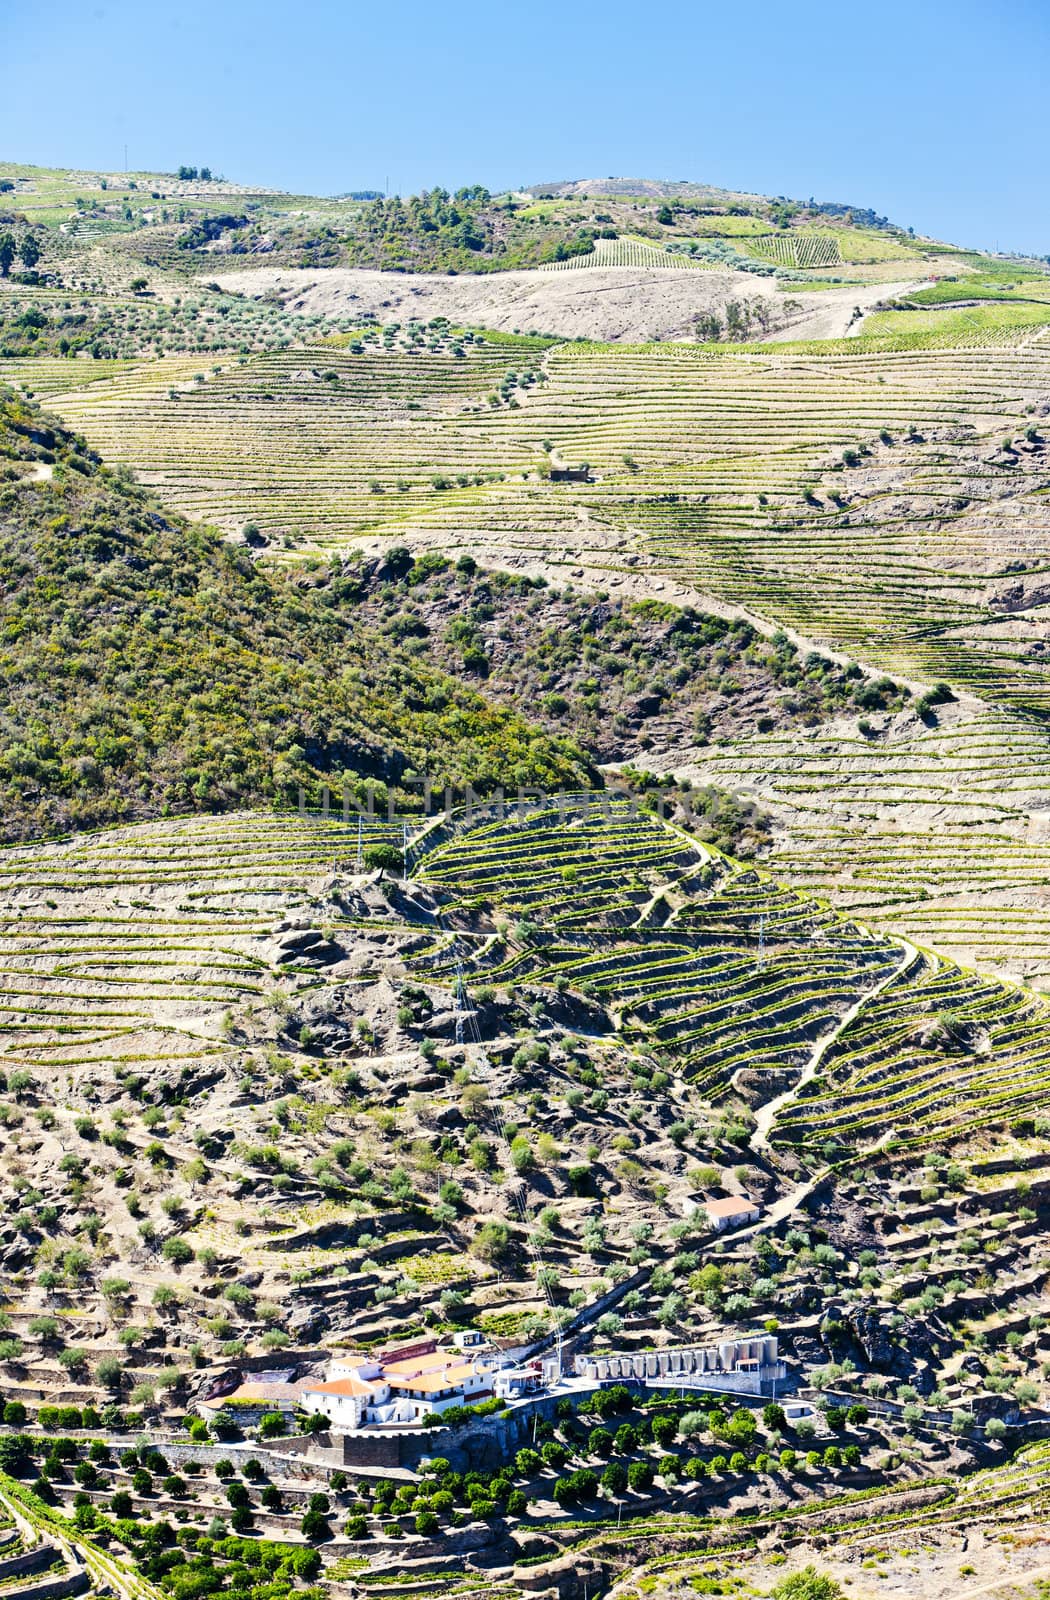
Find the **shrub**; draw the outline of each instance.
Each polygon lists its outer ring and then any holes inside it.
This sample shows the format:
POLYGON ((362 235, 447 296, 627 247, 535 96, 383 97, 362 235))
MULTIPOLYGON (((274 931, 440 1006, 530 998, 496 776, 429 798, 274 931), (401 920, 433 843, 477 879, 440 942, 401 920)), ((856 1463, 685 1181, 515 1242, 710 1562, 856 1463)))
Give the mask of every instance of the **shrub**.
POLYGON ((674 1417, 663 1415, 655 1418, 652 1424, 652 1436, 655 1443, 665 1449, 675 1438, 678 1432, 678 1424, 674 1417))
POLYGON ((0 1435, 0 1471, 13 1476, 19 1476, 27 1470, 29 1465, 33 1446, 31 1441, 25 1435, 13 1434, 9 1435, 0 1435))
POLYGON ((312 1543, 319 1542, 331 1537, 331 1529, 324 1514, 317 1510, 309 1509, 304 1515, 300 1523, 300 1531, 305 1538, 312 1543))
POLYGON ((578 1499, 578 1493, 574 1479, 574 1474, 570 1476, 556 1480, 551 1491, 552 1497, 557 1504, 564 1509, 575 1504, 578 1499))
POLYGON ((404 870, 404 859, 403 852, 391 843, 375 842, 364 846, 364 864, 369 871, 378 870, 381 877, 385 871, 400 872, 404 870))
POLYGON ((120 1359, 114 1355, 108 1355, 100 1358, 95 1367, 95 1378, 97 1383, 106 1388, 117 1388, 121 1382, 124 1368, 120 1359))
POLYGON ((470 1247, 471 1251, 482 1260, 494 1266, 505 1260, 510 1253, 512 1248, 511 1233, 506 1224, 494 1220, 482 1225, 475 1234, 470 1247))
POLYGON ((782 1579, 772 1590, 771 1600, 842 1600, 843 1590, 837 1582, 828 1576, 820 1573, 810 1564, 801 1570, 782 1579))

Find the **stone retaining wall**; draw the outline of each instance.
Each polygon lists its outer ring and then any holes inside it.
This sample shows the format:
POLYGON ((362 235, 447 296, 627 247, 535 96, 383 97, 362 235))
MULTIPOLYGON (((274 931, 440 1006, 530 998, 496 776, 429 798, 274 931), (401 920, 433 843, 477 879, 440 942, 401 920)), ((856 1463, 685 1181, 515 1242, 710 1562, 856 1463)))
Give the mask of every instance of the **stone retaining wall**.
POLYGON ((15 1592, 18 1600, 65 1600, 65 1597, 82 1594, 90 1588, 90 1581, 85 1570, 80 1567, 59 1577, 33 1585, 18 1588, 15 1592))
POLYGON ((46 1544, 41 1544, 29 1550, 5 1559, 0 1559, 0 1584, 5 1584, 11 1579, 24 1574, 45 1571, 56 1561, 61 1559, 59 1551, 53 1546, 46 1544))

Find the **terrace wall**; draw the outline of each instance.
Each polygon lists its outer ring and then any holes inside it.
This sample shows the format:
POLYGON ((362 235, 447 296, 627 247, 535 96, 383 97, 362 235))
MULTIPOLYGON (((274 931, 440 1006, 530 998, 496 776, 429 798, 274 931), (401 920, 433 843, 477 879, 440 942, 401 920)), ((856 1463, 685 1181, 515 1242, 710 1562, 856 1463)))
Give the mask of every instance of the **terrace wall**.
POLYGON ((17 1600, 65 1600, 65 1597, 82 1594, 90 1588, 90 1581, 86 1572, 82 1569, 77 1569, 56 1578, 47 1580, 38 1584, 17 1588, 17 1600))
POLYGON ((60 1557, 58 1551, 51 1545, 41 1545, 22 1553, 0 1560, 0 1584, 5 1585, 15 1577, 46 1570, 60 1557))
MULTIPOLYGON (((643 1268, 613 1286, 604 1294, 577 1313, 560 1331, 563 1342, 571 1337, 573 1333, 580 1331, 616 1305, 631 1289, 643 1287, 648 1281, 649 1269, 643 1268)), ((554 1347, 557 1342, 558 1334, 556 1330, 529 1346, 525 1354, 530 1359, 554 1347)))

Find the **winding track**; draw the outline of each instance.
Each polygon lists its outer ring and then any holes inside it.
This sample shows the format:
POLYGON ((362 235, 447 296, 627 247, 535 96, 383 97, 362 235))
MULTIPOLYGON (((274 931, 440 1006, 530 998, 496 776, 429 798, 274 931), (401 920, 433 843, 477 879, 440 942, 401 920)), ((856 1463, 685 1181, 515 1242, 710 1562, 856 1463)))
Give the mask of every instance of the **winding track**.
POLYGON ((843 1015, 834 1027, 816 1043, 796 1084, 764 1104, 756 1113, 756 1125, 749 1142, 751 1150, 771 1155, 769 1134, 777 1114, 784 1105, 791 1103, 816 1076, 828 1051, 864 1009, 891 985, 906 975, 916 961, 924 959, 917 947, 904 939, 898 939, 904 950, 904 955, 894 970, 861 996, 843 1015))
MULTIPOLYGON (((749 1141, 749 1147, 754 1154, 776 1162, 775 1152, 769 1141, 769 1134, 778 1111, 796 1098, 799 1093, 817 1074, 828 1051, 864 1009, 893 983, 907 974, 916 961, 926 960, 919 949, 908 941, 901 939, 905 954, 892 972, 867 991, 846 1011, 832 1030, 816 1043, 797 1083, 765 1104, 756 1114, 756 1124, 749 1141)), ((733 1240, 754 1237, 771 1229, 797 1211, 834 1169, 826 1165, 801 1182, 772 1204, 758 1222, 733 1231, 733 1240)), ((876 1143, 856 1153, 858 1158, 872 1151, 893 1132, 888 1127, 876 1143)))

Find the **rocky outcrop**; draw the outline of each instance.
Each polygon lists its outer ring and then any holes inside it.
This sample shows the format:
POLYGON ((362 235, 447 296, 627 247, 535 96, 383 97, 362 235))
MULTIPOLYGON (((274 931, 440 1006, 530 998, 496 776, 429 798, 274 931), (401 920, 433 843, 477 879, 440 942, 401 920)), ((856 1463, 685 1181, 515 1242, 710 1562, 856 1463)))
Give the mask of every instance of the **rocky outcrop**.
POLYGON ((990 610, 1007 613, 1014 613, 1050 604, 1050 585, 1040 578, 1034 576, 1030 579, 1019 579, 1011 583, 998 586, 986 594, 985 600, 990 610))
POLYGON ((529 1593, 557 1596, 559 1600, 582 1600, 585 1595, 593 1596, 605 1588, 611 1569, 593 1558, 570 1553, 556 1561, 539 1565, 517 1566, 513 1569, 512 1580, 517 1587, 529 1593))

